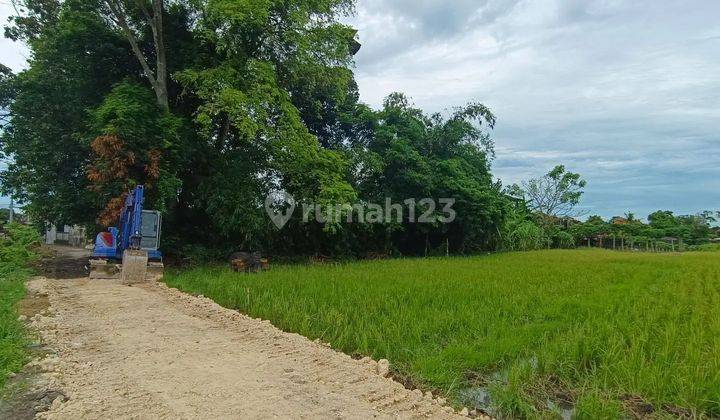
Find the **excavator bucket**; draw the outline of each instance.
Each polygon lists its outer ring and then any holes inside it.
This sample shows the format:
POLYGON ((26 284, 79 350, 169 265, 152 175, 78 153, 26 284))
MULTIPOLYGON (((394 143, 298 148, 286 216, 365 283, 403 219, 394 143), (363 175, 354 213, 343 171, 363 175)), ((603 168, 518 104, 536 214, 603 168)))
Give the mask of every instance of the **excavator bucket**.
POLYGON ((140 283, 145 281, 147 273, 148 263, 148 252, 141 250, 128 250, 123 251, 123 261, 121 275, 122 282, 126 284, 140 283))

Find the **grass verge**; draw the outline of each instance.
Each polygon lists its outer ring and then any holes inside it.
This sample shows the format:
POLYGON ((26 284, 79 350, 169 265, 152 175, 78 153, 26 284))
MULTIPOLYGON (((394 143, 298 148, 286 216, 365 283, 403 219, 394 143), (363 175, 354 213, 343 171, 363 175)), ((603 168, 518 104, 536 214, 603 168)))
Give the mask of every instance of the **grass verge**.
POLYGON ((494 415, 534 418, 569 414, 579 418, 614 418, 627 415, 720 416, 720 295, 720 258, 711 253, 663 254, 624 253, 598 250, 558 250, 473 257, 377 261, 327 266, 286 266, 258 275, 235 274, 224 268, 200 268, 167 275, 166 283, 187 292, 204 295, 229 308, 272 321, 279 328, 326 341, 345 353, 390 359, 395 375, 423 388, 437 390, 453 398, 458 404, 472 405, 494 415))
POLYGON ((16 305, 25 295, 24 281, 31 275, 29 264, 37 258, 36 247, 39 239, 38 234, 30 227, 14 224, 5 227, 5 231, 0 238, 0 390, 4 387, 8 374, 19 371, 25 363, 27 354, 24 326, 18 320, 16 305))

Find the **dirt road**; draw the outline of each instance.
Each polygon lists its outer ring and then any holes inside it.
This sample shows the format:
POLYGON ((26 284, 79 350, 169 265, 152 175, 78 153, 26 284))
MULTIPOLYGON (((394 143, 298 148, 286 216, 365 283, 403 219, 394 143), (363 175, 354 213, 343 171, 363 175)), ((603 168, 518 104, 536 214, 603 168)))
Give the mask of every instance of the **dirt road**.
POLYGON ((58 398, 42 418, 428 418, 447 418, 456 416, 451 408, 441 406, 438 400, 417 391, 408 391, 400 384, 379 375, 377 363, 370 360, 358 361, 298 335, 285 333, 264 322, 222 308, 208 299, 190 296, 160 284, 145 284, 132 287, 104 281, 76 280, 51 280, 40 278, 28 282, 31 293, 49 296, 50 308, 47 316, 37 315, 31 321, 54 354, 36 363, 52 377, 67 398, 58 398))

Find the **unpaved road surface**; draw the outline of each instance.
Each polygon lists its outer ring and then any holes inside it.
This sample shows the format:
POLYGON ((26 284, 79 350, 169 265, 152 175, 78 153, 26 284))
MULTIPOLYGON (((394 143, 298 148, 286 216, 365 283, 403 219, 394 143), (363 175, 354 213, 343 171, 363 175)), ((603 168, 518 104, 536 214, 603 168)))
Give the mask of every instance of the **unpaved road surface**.
POLYGON ((36 315, 30 324, 40 332, 44 344, 53 350, 53 355, 35 363, 46 371, 66 397, 53 402, 49 411, 39 414, 43 418, 369 418, 450 418, 457 415, 431 396, 408 390, 398 383, 379 375, 377 363, 368 359, 359 361, 298 335, 282 332, 267 322, 256 320, 223 308, 206 298, 190 296, 157 283, 129 286, 111 282, 85 279, 63 280, 38 278, 27 283, 31 293, 49 296, 50 309, 45 315, 36 315))

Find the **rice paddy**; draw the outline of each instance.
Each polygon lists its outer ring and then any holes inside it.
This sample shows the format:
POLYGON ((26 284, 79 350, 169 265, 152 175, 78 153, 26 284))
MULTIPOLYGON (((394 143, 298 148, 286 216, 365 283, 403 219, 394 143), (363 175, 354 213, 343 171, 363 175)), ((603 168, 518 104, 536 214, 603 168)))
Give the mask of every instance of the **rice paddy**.
POLYGON ((720 255, 715 253, 655 254, 614 252, 601 250, 556 250, 459 258, 406 259, 303 266, 281 266, 257 275, 237 274, 224 267, 204 267, 166 275, 166 283, 187 292, 204 295, 229 308, 272 321, 278 328, 321 340, 348 354, 390 359, 394 376, 409 386, 436 391, 463 405, 494 415, 531 418, 544 417, 611 418, 632 415, 643 417, 720 416, 720 255))

